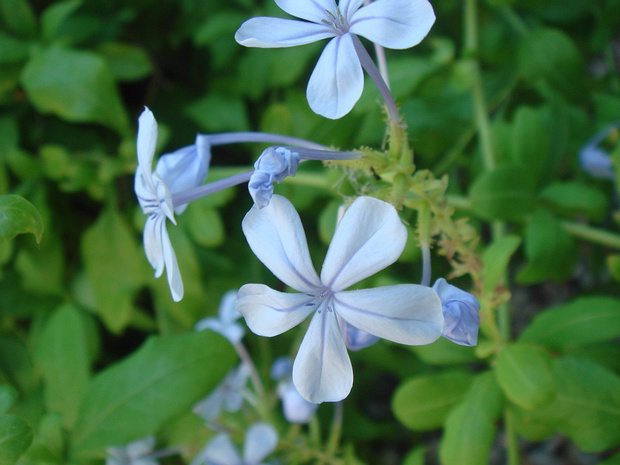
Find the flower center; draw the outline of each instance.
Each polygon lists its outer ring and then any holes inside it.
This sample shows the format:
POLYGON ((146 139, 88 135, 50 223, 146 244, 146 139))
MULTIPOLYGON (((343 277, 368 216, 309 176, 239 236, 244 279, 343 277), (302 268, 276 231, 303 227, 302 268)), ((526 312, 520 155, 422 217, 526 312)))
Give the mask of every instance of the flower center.
POLYGON ((321 314, 323 310, 330 312, 333 311, 333 291, 329 288, 325 287, 319 294, 308 294, 314 297, 314 299, 306 305, 309 306, 315 306, 318 313, 321 314))
POLYGON ((327 25, 332 27, 336 33, 340 35, 348 33, 349 29, 347 22, 341 12, 339 8, 340 7, 336 7, 335 14, 331 11, 325 9, 325 12, 329 19, 322 19, 322 22, 327 25))

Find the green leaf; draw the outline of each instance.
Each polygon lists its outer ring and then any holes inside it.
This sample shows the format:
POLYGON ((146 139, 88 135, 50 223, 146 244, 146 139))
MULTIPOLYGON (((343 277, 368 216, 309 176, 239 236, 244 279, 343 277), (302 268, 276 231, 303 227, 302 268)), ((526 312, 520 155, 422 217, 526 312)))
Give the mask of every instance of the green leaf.
POLYGON ((62 413, 63 426, 68 429, 72 427, 77 417, 79 405, 86 392, 90 378, 89 355, 86 324, 80 310, 69 303, 59 308, 51 315, 42 332, 37 353, 37 360, 43 375, 45 400, 48 411, 62 413))
POLYGON ((54 114, 71 122, 80 122, 99 123, 116 130, 123 135, 129 135, 130 130, 128 117, 123 106, 112 74, 103 58, 91 52, 74 50, 55 46, 36 54, 28 63, 23 72, 21 80, 31 102, 40 112, 54 114))
POLYGON ((499 352, 496 362, 496 374, 498 382, 509 399, 521 407, 532 410, 543 407, 551 402, 555 395, 555 387, 550 371, 550 356, 542 349, 535 346, 519 343, 506 346, 499 352))
POLYGON ((612 457, 605 461, 600 463, 599 465, 620 465, 620 453, 617 453, 612 457))
POLYGON ((485 292, 489 292, 493 290, 499 285, 502 278, 505 274, 507 270, 511 256, 516 252, 521 242, 520 237, 512 235, 502 237, 487 247, 482 256, 484 268, 484 288, 485 292))
POLYGON ((0 31, 0 63, 6 65, 8 64, 19 63, 26 61, 29 55, 29 44, 6 34, 0 31))
POLYGON ((552 367, 552 371, 558 390, 556 401, 550 406, 542 411, 542 415, 548 414, 556 420, 560 431, 569 436, 584 452, 602 452, 620 444, 620 378, 615 374, 592 362, 575 358, 565 357, 556 360, 552 367))
POLYGON ((420 446, 413 449, 407 454, 402 463, 402 465, 424 465, 424 461, 426 450, 424 446, 420 446))
POLYGON ((541 200, 545 201, 559 213, 569 216, 573 216, 579 214, 585 214, 588 219, 595 221, 601 221, 607 213, 609 206, 609 201, 606 195, 595 187, 576 181, 568 181, 564 182, 555 182, 546 187, 540 194, 541 200))
POLYGON ((494 441, 496 433, 495 421, 501 412, 503 400, 501 391, 492 372, 487 372, 478 376, 464 399, 447 417, 439 451, 440 460, 443 465, 480 465, 489 463, 490 449, 494 441))
POLYGON ((130 322, 133 309, 132 302, 135 294, 145 281, 144 268, 144 260, 134 240, 132 232, 127 226, 116 211, 108 208, 101 214, 96 223, 87 230, 82 237, 81 250, 87 276, 92 286, 97 304, 97 312, 109 329, 114 332, 120 332, 130 322))
POLYGON ((230 344, 222 336, 210 331, 201 332, 169 337, 152 337, 135 353, 121 362, 105 370, 94 379, 81 406, 74 436, 73 451, 80 456, 93 456, 107 446, 127 443, 135 439, 154 433, 175 416, 188 411, 192 405, 212 390, 221 380, 236 360, 235 353, 230 344))
POLYGON ((607 256, 607 266, 612 276, 616 281, 620 282, 620 254, 615 254, 607 256))
POLYGON ((27 0, 0 0, 0 14, 8 29, 18 35, 28 37, 34 37, 36 33, 36 20, 34 11, 27 0))
POLYGON ((225 240, 225 229, 223 221, 219 212, 215 209, 210 207, 208 203, 196 202, 190 205, 186 212, 187 218, 187 227, 192 238, 195 242, 204 247, 215 247, 221 245, 225 240))
POLYGON ((542 282, 552 279, 559 282, 566 280, 572 275, 578 256, 578 250, 575 241, 564 229, 554 215, 545 210, 539 209, 534 213, 525 233, 525 252, 527 259, 527 263, 518 273, 516 279, 520 284, 533 284, 542 282))
POLYGON ((19 273, 22 279, 22 287, 34 293, 60 296, 64 294, 65 290, 65 273, 66 269, 63 252, 63 245, 54 230, 49 230, 39 245, 31 244, 27 244, 21 247, 17 255, 15 263, 15 268, 19 273))
POLYGON ((75 10, 81 6, 82 2, 81 0, 68 0, 53 4, 44 10, 41 16, 41 34, 44 40, 50 41, 56 37, 56 34, 59 28, 62 24, 75 10))
POLYGON ((540 109, 536 108, 521 106, 516 111, 514 118, 511 135, 511 157, 514 162, 528 168, 529 175, 534 179, 537 186, 543 177, 548 175, 547 169, 550 162, 551 135, 549 129, 551 117, 549 111, 545 108, 540 109))
POLYGON ((554 350, 562 351, 569 347, 577 347, 615 339, 620 336, 620 300, 609 297, 599 296, 592 296, 579 298, 568 304, 545 311, 536 316, 530 325, 520 336, 520 342, 537 343, 554 350))
POLYGON ((0 414, 4 414, 8 412, 8 410, 12 407, 18 396, 18 392, 12 386, 8 385, 2 385, 0 388, 0 414))
POLYGON ((483 218, 489 220, 522 220, 532 209, 535 203, 534 186, 535 180, 526 168, 520 165, 505 165, 483 174, 476 179, 468 193, 473 211, 483 218))
POLYGON ((29 233, 34 235, 37 242, 40 242, 43 234, 43 219, 37 210, 29 201, 22 197, 17 195, 2 195, 0 198, 0 241, 5 241, 11 239, 17 235, 22 234, 29 233))
POLYGON ((478 360, 476 356, 474 347, 468 347, 455 344, 444 338, 440 338, 432 344, 417 346, 407 346, 411 351, 415 353, 417 357, 425 363, 432 365, 446 365, 467 363, 474 362, 478 360))
POLYGON ((234 98, 223 96, 219 94, 209 94, 186 107, 185 114, 190 118, 204 131, 209 132, 232 131, 248 131, 250 126, 247 114, 246 108, 240 98, 234 98))
POLYGON ((13 415, 5 415, 0 415, 0 464, 5 465, 12 465, 16 463, 19 458, 28 448, 32 442, 33 434, 31 427, 23 420, 13 415))
POLYGON ((147 54, 142 48, 127 44, 115 42, 107 42, 99 46, 97 50, 106 60, 109 67, 116 79, 123 81, 134 81, 148 77, 152 72, 152 64, 147 54))
POLYGON ((541 28, 527 34, 520 45, 518 53, 518 63, 519 69, 524 76, 536 84, 543 84, 574 98, 583 98, 587 93, 584 88, 585 79, 583 58, 578 48, 567 34, 559 30, 541 28))
POLYGON ((473 380, 473 376, 467 372, 459 371, 448 371, 437 374, 426 376, 420 376, 406 381, 399 386, 392 400, 392 410, 397 419, 403 424, 414 431, 429 431, 441 427, 447 415, 457 403, 461 401, 468 390, 473 380))

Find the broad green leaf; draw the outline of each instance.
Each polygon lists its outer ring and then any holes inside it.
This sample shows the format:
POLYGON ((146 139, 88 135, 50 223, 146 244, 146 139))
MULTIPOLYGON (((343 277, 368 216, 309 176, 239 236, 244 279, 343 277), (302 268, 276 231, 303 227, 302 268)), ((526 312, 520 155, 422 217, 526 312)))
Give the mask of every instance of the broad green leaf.
POLYGON ((219 94, 209 94, 187 107, 185 114, 195 122, 203 131, 210 132, 233 131, 244 131, 248 130, 250 126, 246 109, 240 98, 227 97, 219 94))
POLYGON ((132 302, 135 294, 145 280, 143 258, 134 239, 131 231, 116 211, 109 208, 103 211, 95 224, 88 229, 82 237, 81 249, 87 276, 92 286, 97 304, 97 312, 109 329, 114 332, 120 332, 130 322, 133 307, 132 302))
POLYGON ((493 290, 499 284, 501 279, 507 271, 511 256, 515 253, 521 242, 520 237, 512 235, 502 237, 494 242, 486 248, 482 256, 482 260, 484 265, 484 290, 488 292, 493 290))
POLYGON ((475 348, 458 345, 451 342, 444 338, 440 338, 432 344, 417 346, 407 346, 412 351, 424 362, 431 365, 448 365, 474 362, 478 360, 475 353, 475 348))
POLYGON ((28 63, 23 72, 21 80, 31 102, 40 112, 54 114, 71 122, 80 122, 99 123, 116 130, 123 135, 128 135, 130 130, 128 117, 123 106, 112 74, 103 58, 91 52, 74 50, 58 46, 54 46, 35 55, 28 63))
POLYGON ((114 42, 107 42, 99 46, 97 50, 106 60, 110 69, 117 80, 124 81, 132 81, 142 79, 148 77, 152 71, 152 64, 147 54, 142 48, 124 43, 114 42))
POLYGON ((522 106, 517 109, 514 117, 511 136, 511 157, 514 162, 528 168, 529 175, 533 178, 538 186, 543 177, 548 175, 547 169, 550 162, 550 151, 552 143, 549 128, 551 124, 551 116, 549 111, 545 108, 540 109, 530 107, 522 106))
POLYGON ((599 464, 600 465, 620 465, 620 453, 617 453, 612 457, 599 464))
POLYGON ((616 281, 620 282, 620 254, 615 254, 607 256, 607 266, 612 276, 616 281))
POLYGON ((535 180, 526 167, 519 165, 503 165, 492 171, 484 173, 475 180, 469 192, 469 197, 473 211, 486 220, 519 220, 524 218, 532 209, 535 203, 534 186, 535 180))
POLYGON ((81 406, 72 445, 74 453, 81 456, 94 456, 107 446, 126 443, 155 432, 174 417, 189 410, 192 405, 212 390, 221 380, 235 362, 235 353, 230 344, 222 336, 210 331, 167 337, 152 337, 134 354, 99 374, 93 381, 81 406))
POLYGON ((542 28, 533 31, 525 36, 520 45, 518 56, 518 64, 520 72, 530 80, 537 84, 547 85, 565 94, 575 98, 582 98, 584 94, 584 63, 580 51, 569 36, 565 32, 555 29, 546 29, 542 28))
POLYGON ((43 375, 45 400, 48 411, 62 414, 63 425, 70 430, 77 417, 79 405, 86 392, 90 378, 89 355, 86 324, 84 318, 79 309, 70 304, 66 304, 59 308, 51 315, 42 332, 37 353, 37 360, 43 375))
POLYGON ((22 284, 23 288, 38 294, 60 296, 64 294, 65 290, 65 272, 66 270, 63 252, 63 245, 55 232, 52 228, 44 236, 39 246, 32 244, 27 244, 20 248, 15 263, 15 268, 19 273, 22 279, 22 284))
POLYGON ((22 234, 29 233, 34 235, 37 242, 40 242, 43 234, 43 219, 37 210, 29 201, 22 197, 17 195, 2 195, 0 198, 0 241, 5 241, 11 239, 17 235, 22 234))
POLYGON ((551 402, 555 395, 555 386, 550 370, 551 357, 542 349, 532 345, 518 343, 509 345, 502 349, 497 357, 495 370, 498 382, 509 399, 521 407, 532 410, 543 407, 551 402))
POLYGON ((540 199, 547 203, 559 213, 562 214, 572 216, 577 214, 581 215, 585 214, 590 220, 597 221, 602 220, 608 211, 609 201, 605 194, 595 187, 576 181, 566 181, 562 182, 555 182, 546 187, 540 194, 540 199))
POLYGON ((33 37, 36 33, 36 19, 33 9, 27 0, 0 0, 0 14, 4 22, 9 30, 21 36, 28 37, 33 37))
POLYGON ((440 460, 443 465, 482 465, 488 463, 490 449, 495 439, 496 431, 495 421, 501 411, 503 401, 501 391, 497 385, 493 373, 487 372, 478 376, 463 400, 447 417, 439 451, 440 460))
POLYGON ((41 418, 32 444, 25 454, 22 461, 27 465, 52 464, 65 465, 66 443, 67 434, 63 429, 61 415, 56 413, 47 413, 41 418))
POLYGON ((58 29, 67 18, 82 4, 82 0, 68 0, 53 4, 44 10, 41 16, 41 34, 44 39, 50 41, 56 36, 58 29))
POLYGON ((8 385, 0 385, 0 414, 4 414, 8 412, 8 411, 13 405, 18 396, 18 392, 12 386, 8 385))
POLYGON ((32 442, 33 436, 32 428, 23 420, 17 416, 4 414, 0 416, 0 464, 5 465, 12 465, 16 463, 19 458, 28 448, 32 442))
POLYGON ((578 250, 574 239, 567 233, 554 215, 545 210, 539 209, 533 215, 526 229, 525 238, 525 252, 527 259, 527 263, 519 272, 516 278, 519 283, 526 284, 540 283, 551 279, 560 282, 564 281, 571 276, 578 257, 578 250))
POLYGON ((620 336, 620 300, 611 297, 597 296, 579 298, 568 304, 547 310, 537 315, 529 326, 521 335, 519 341, 524 342, 541 344, 553 350, 561 351, 568 347, 577 347, 612 340, 620 336))
POLYGON ((397 419, 406 426, 415 431, 429 431, 441 427, 452 408, 463 399, 473 380, 473 376, 467 372, 459 371, 447 371, 435 375, 421 376, 407 380, 399 386, 392 400, 392 410, 397 419))
POLYGON ((28 57, 29 51, 29 45, 26 41, 21 41, 0 31, 0 64, 4 65, 18 63, 25 61, 28 57))
POLYGON ((540 413, 555 417, 560 430, 574 441, 578 447, 587 452, 601 452, 617 446, 620 442, 620 378, 615 374, 592 362, 575 358, 565 357, 556 360, 552 367, 552 371, 558 390, 556 401, 540 413))
POLYGON ((424 461, 426 450, 424 446, 419 446, 409 452, 402 463, 402 465, 424 465, 424 461))
POLYGON ((196 202, 189 206, 185 214, 187 218, 184 222, 189 230, 190 235, 195 242, 204 247, 215 247, 221 245, 225 240, 225 229, 223 221, 219 212, 207 204, 200 202, 196 202))

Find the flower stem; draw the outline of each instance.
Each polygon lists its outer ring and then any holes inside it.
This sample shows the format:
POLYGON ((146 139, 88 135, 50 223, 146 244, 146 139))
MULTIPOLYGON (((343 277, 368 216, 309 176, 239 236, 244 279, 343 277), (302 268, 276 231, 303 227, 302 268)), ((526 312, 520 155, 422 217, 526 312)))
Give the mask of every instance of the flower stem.
POLYGON ((363 45, 360 40, 355 34, 351 34, 351 35, 356 52, 365 71, 366 71, 377 87, 386 105, 390 118, 392 124, 398 124, 400 118, 398 112, 394 99, 386 83, 382 77, 374 62, 363 45))
POLYGON ((210 134, 202 136, 206 138, 211 146, 224 145, 240 143, 265 143, 273 145, 288 145, 317 150, 327 150, 326 146, 314 142, 299 138, 290 136, 268 133, 256 132, 233 132, 229 133, 210 134))
POLYGON ((264 389, 256 368, 247 350, 244 345, 240 342, 233 345, 243 363, 249 368, 250 372, 250 376, 255 390, 261 400, 264 396, 264 389))
POLYGON ((341 401, 334 404, 334 415, 331 427, 331 429, 326 448, 326 454, 330 457, 334 457, 338 448, 340 441, 341 434, 342 430, 343 410, 343 402, 341 401))
POLYGON ((172 203, 175 208, 186 204, 198 199, 212 194, 225 189, 248 181, 255 170, 251 168, 251 170, 223 179, 202 185, 195 188, 186 190, 179 193, 172 194, 172 203))

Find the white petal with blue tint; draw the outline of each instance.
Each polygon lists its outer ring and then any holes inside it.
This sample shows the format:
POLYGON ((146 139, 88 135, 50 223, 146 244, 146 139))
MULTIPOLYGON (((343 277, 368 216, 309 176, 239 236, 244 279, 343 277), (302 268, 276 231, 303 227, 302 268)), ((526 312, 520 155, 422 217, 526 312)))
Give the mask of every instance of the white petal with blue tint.
POLYGON ((404 49, 412 47, 421 42, 428 33, 435 21, 435 15, 431 4, 426 0, 375 0, 367 6, 359 9, 352 15, 351 20, 350 32, 364 37, 384 47, 394 49, 404 49))
POLYGON ((321 281, 335 292, 345 289, 359 281, 376 273, 396 261, 404 249, 407 238, 407 232, 396 211, 392 205, 377 199, 369 197, 359 197, 347 210, 337 228, 330 244, 321 273, 321 281))
POLYGON ((155 153, 158 133, 157 123, 151 111, 147 107, 139 117, 139 122, 137 142, 137 155, 139 168, 148 188, 155 191, 151 178, 152 161, 155 153))
POLYGON ((352 39, 348 33, 331 40, 324 49, 310 78, 307 89, 307 98, 310 106, 314 112, 330 119, 337 119, 348 113, 359 99, 363 90, 363 73, 361 64, 355 50, 352 39))
POLYGON ((173 300, 176 302, 180 301, 183 297, 184 289, 176 256, 168 235, 165 222, 163 222, 161 228, 161 234, 163 254, 167 275, 169 285, 173 300))
POLYGON ((339 8, 344 18, 350 19, 355 12, 364 4, 364 0, 339 0, 339 8))
POLYGON ((264 208, 253 207, 245 217, 242 223, 243 231, 252 250, 262 263, 274 273, 280 280, 296 290, 308 293, 312 292, 321 287, 321 283, 312 264, 309 253, 305 234, 298 214, 292 204, 283 197, 274 194, 269 205, 264 208))
POLYGON ((334 297, 334 307, 339 316, 354 326, 373 335, 396 342, 409 345, 429 344, 441 336, 444 322, 442 311, 441 302, 436 292, 429 287, 411 284, 403 284, 376 288, 341 292, 336 293, 334 297))
POLYGON ((475 346, 477 342, 480 323, 480 318, 479 314, 480 306, 478 299, 473 295, 454 286, 449 284, 445 279, 441 278, 434 283, 433 288, 439 296, 441 300, 445 323, 442 336, 451 341, 460 345, 469 346, 475 346))
POLYGON ((236 309, 244 316, 247 324, 251 331, 258 335, 269 337, 275 336, 282 333, 304 321, 310 314, 316 310, 316 306, 310 305, 314 297, 303 294, 293 294, 276 291, 264 285, 258 284, 247 284, 240 288, 236 305, 236 309))
POLYGON ((248 20, 243 23, 235 35, 235 40, 240 44, 248 47, 271 48, 277 48, 290 47, 312 43, 335 35, 327 25, 295 20, 267 17, 256 17, 248 20))
POLYGON ((293 382, 302 397, 311 403, 334 402, 342 400, 349 394, 353 381, 352 367, 342 335, 334 312, 323 308, 322 312, 316 312, 304 337, 294 362, 293 371, 293 382))
POLYGON ((310 1, 292 0, 275 0, 276 3, 282 10, 291 15, 311 22, 319 23, 327 17, 326 11, 336 11, 336 4, 335 0, 314 0, 310 1))
POLYGON ((211 440, 205 449, 197 455, 190 465, 197 465, 201 464, 208 465, 214 464, 221 465, 243 465, 240 457, 236 449, 229 436, 225 434, 220 434, 211 440))
POLYGON ((265 458, 274 451, 278 443, 278 435, 274 427, 266 423, 258 423, 251 426, 247 431, 244 444, 244 465, 257 465, 265 458))

